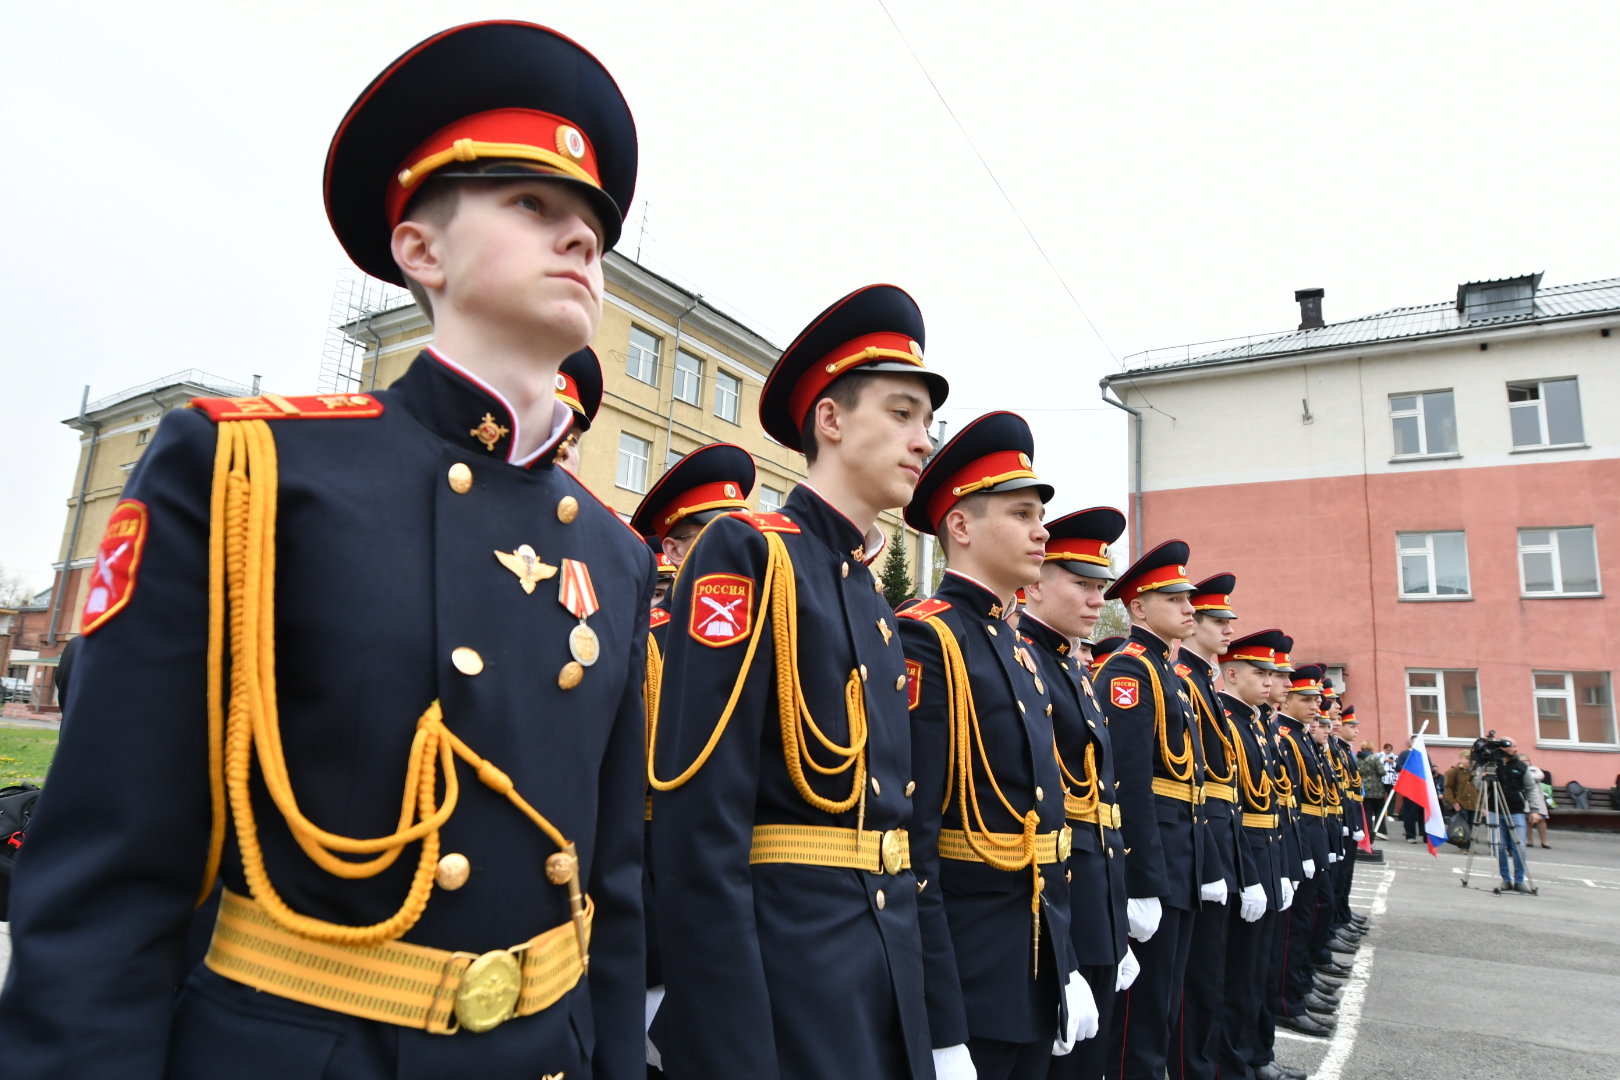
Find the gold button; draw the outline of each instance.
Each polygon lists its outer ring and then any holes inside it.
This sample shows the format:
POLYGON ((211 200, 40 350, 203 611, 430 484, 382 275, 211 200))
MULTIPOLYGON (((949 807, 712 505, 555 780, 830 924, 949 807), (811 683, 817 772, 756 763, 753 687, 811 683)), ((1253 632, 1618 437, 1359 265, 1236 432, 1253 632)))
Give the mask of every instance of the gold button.
POLYGON ((1024 703, 1021 701, 1017 701, 1017 705, 1021 714, 1026 713, 1026 709, 1024 703))
POLYGON ((1072 882, 1072 870, 1066 871, 1066 881, 1072 882))
POLYGON ((462 887, 467 881, 470 875, 470 862, 464 855, 457 853, 450 853, 440 859, 436 870, 435 881, 438 887, 447 891, 454 891, 462 887))
POLYGON ((479 653, 469 647, 459 647, 453 650, 451 657, 453 666, 462 673, 469 676, 480 674, 484 667, 484 663, 479 653))
POLYGON ((465 494, 470 490, 473 484, 473 475, 470 467, 463 463, 457 463, 452 465, 448 471, 448 484, 456 494, 465 494))
POLYGON ((572 522, 577 516, 579 505, 575 497, 569 495, 562 498, 559 502, 557 508, 557 516, 560 522, 567 524, 572 522))
POLYGON ((883 910, 886 906, 886 896, 884 890, 878 889, 875 895, 875 899, 876 905, 879 910, 883 910))
POLYGON ((905 675, 897 676, 895 687, 897 691, 903 690, 905 686, 906 680, 905 675))
POLYGON ((1044 791, 1041 786, 1037 786, 1035 790, 1035 794, 1038 801, 1044 801, 1044 791))
POLYGON ((1053 707, 1051 703, 1048 703, 1045 709, 1045 714, 1048 716, 1052 715, 1053 707))
POLYGON ((571 660, 563 666, 558 677, 558 686, 564 690, 570 690, 581 682, 583 675, 583 667, 579 662, 571 660))
POLYGON ((849 573, 849 563, 846 561, 841 564, 841 573, 842 577, 847 578, 849 573))
POLYGON ((873 582, 874 590, 877 594, 882 594, 882 586, 880 581, 874 578, 873 582))
POLYGON ((904 790, 904 795, 909 798, 913 795, 916 787, 915 781, 908 781, 904 790))
POLYGON ((991 636, 998 636, 997 629, 992 625, 987 625, 986 629, 991 636))
POLYGON ((870 782, 874 795, 881 796, 881 787, 879 782, 875 775, 870 777, 870 782))
POLYGON ((867 681, 868 675, 868 670, 866 665, 862 664, 859 669, 861 681, 867 681))
POLYGON ((1109 847, 1107 853, 1109 858, 1114 858, 1114 851, 1112 847, 1109 847))

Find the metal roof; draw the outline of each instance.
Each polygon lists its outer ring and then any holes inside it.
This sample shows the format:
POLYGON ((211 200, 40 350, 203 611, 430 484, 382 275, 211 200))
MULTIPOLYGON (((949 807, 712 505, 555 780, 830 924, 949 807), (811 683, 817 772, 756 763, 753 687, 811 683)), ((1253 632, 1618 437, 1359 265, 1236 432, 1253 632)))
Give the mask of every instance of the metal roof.
POLYGON ((1536 291, 1528 311, 1488 318, 1466 318, 1454 299, 1415 307, 1403 307, 1317 328, 1144 351, 1125 358, 1128 371, 1205 365, 1335 349, 1378 342, 1476 332, 1480 329, 1560 320, 1620 311, 1620 277, 1584 283, 1549 287, 1536 291))
POLYGON ((249 396, 254 392, 251 388, 216 375, 194 369, 186 369, 119 392, 89 403, 85 409, 85 413, 92 413, 131 399, 162 389, 178 385, 193 387, 225 397, 249 396))

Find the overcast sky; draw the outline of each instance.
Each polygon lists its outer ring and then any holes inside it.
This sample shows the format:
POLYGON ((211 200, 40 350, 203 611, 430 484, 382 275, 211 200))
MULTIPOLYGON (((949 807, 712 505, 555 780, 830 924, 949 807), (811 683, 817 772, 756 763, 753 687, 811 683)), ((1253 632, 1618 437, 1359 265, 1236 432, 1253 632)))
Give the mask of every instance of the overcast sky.
POLYGON ((888 0, 889 10, 1058 270, 1044 262, 875 0, 820 0, 808 4, 279 1, 273 4, 68 3, 0 8, 0 120, 6 152, 0 190, 9 241, 0 269, 5 347, 0 369, 0 565, 47 585, 74 479, 75 435, 59 422, 75 413, 86 382, 94 399, 187 367, 293 394, 315 389, 334 281, 349 264, 327 228, 319 192, 324 149, 345 108, 378 70, 421 38, 459 21, 526 17, 562 30, 596 53, 619 80, 639 123, 642 172, 623 250, 634 255, 643 201, 651 205, 642 260, 749 322, 780 346, 828 302, 864 283, 892 281, 918 297, 928 325, 928 362, 952 379, 951 428, 992 407, 1025 410, 1037 433, 1036 468, 1058 486, 1053 513, 1104 503, 1126 507, 1125 416, 1100 404, 1096 381, 1133 351, 1296 326, 1295 288, 1323 287, 1328 320, 1452 297, 1458 282, 1545 270, 1547 285, 1620 275, 1614 44, 1620 12, 1613 4, 977 4, 888 0), (1095 334, 1059 282, 1059 272, 1096 326, 1095 334))

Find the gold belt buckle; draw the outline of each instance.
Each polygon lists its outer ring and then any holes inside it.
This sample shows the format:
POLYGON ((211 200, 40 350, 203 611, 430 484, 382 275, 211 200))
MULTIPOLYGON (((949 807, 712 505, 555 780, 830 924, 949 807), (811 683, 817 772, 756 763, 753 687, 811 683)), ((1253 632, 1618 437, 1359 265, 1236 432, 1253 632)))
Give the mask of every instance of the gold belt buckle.
POLYGON ((1072 849, 1072 830, 1066 825, 1056 832, 1056 849, 1057 861, 1065 862, 1069 859, 1072 849))
POLYGON ((888 830, 882 836, 880 845, 883 870, 890 875, 896 874, 902 869, 903 857, 901 839, 899 830, 888 830))
POLYGON ((460 1027, 475 1033, 488 1032, 513 1016, 521 991, 522 980, 520 959, 511 949, 497 949, 481 955, 470 964, 463 975, 456 997, 455 1012, 460 1027))

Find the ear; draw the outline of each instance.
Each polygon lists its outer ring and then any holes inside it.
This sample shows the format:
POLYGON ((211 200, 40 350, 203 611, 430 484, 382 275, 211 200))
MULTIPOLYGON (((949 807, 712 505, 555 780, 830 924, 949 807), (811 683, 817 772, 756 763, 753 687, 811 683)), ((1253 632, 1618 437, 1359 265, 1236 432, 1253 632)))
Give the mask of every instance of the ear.
POLYGON ((816 402, 813 412, 818 447, 823 448, 832 444, 840 444, 842 440, 842 411, 836 401, 829 397, 825 397, 816 402))
POLYGON ((1146 602, 1140 595, 1130 599, 1127 603, 1127 609, 1130 617, 1133 622, 1142 622, 1145 618, 1146 602))
POLYGON ((445 282, 445 275, 438 247, 439 238, 433 226, 426 223, 407 220, 396 226, 391 237, 391 250, 396 263, 404 273, 429 290, 442 289, 445 282))
POLYGON ((940 526, 946 530, 953 548, 967 548, 972 543, 968 523, 968 514, 960 508, 953 507, 946 515, 940 526))
POLYGON ((680 555, 677 543, 674 539, 666 536, 661 542, 661 546, 665 555, 673 561, 678 560, 680 555))
POLYGON ((1038 602, 1043 601, 1043 589, 1041 583, 1041 579, 1037 581, 1025 586, 1024 590, 1027 600, 1038 602))

